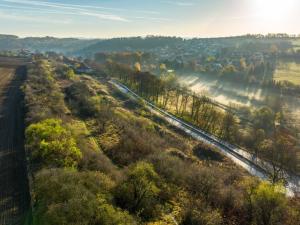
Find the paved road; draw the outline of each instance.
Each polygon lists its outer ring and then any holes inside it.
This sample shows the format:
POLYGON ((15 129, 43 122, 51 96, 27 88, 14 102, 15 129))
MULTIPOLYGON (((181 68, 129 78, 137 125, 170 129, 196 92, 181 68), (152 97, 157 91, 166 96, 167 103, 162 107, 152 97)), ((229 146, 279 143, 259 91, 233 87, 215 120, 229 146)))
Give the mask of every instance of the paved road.
POLYGON ((22 100, 22 94, 20 87, 25 77, 26 71, 24 67, 21 67, 16 70, 13 68, 1 68, 0 71, 0 225, 17 225, 22 224, 22 220, 29 206, 29 195, 27 177, 25 158, 24 145, 23 141, 24 127, 22 100))
MULTIPOLYGON (((151 103, 146 101, 124 85, 116 81, 112 80, 111 83, 115 86, 122 92, 129 95, 134 98, 142 101, 146 103, 146 107, 152 112, 163 118, 171 124, 178 128, 183 130, 190 135, 196 139, 207 143, 214 146, 222 152, 226 156, 245 169, 251 174, 265 180, 267 180, 269 177, 268 169, 272 167, 266 162, 255 157, 251 154, 237 147, 225 142, 210 134, 196 127, 181 120, 169 113, 159 108, 151 103)), ((295 189, 298 193, 300 190, 300 178, 297 176, 292 176, 290 175, 286 178, 288 182, 287 189, 287 196, 293 196, 295 189)))

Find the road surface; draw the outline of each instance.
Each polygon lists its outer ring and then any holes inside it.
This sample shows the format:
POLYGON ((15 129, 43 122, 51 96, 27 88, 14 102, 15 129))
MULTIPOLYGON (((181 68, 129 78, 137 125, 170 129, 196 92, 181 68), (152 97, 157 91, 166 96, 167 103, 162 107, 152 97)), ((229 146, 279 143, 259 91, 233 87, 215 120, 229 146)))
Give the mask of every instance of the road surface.
POLYGON ((30 201, 29 196, 26 168, 23 138, 24 134, 24 126, 22 100, 23 99, 20 87, 24 79, 25 79, 26 71, 25 67, 19 67, 16 69, 12 67, 1 67, 0 70, 0 225, 21 225, 25 214, 29 206, 30 201))
MULTIPOLYGON (((122 92, 128 95, 137 100, 143 101, 148 109, 153 113, 161 117, 174 126, 184 131, 191 136, 196 139, 204 142, 216 147, 218 149, 235 163, 247 170, 251 174, 260 178, 264 180, 268 180, 270 173, 266 172, 271 168, 271 165, 266 162, 239 148, 223 141, 212 135, 198 128, 179 119, 173 115, 159 108, 150 102, 146 101, 124 85, 117 81, 113 80, 109 81, 122 92)), ((298 176, 286 175, 287 183, 287 196, 293 196, 295 191, 298 193, 300 190, 300 179, 298 176)))

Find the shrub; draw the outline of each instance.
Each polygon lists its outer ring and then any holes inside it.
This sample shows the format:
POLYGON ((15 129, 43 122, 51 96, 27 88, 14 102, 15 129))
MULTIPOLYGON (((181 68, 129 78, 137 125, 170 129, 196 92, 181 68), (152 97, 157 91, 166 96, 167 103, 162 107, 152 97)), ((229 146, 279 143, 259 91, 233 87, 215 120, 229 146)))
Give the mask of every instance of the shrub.
POLYGON ((35 196, 37 200, 35 209, 33 215, 33 224, 40 225, 70 225, 88 225, 92 224, 111 225, 129 225, 136 224, 135 220, 125 211, 123 211, 113 206, 111 201, 112 197, 111 192, 115 184, 104 174, 96 172, 78 172, 70 170, 54 169, 40 171, 36 178, 34 190, 35 190, 35 196))
POLYGON ((29 124, 39 122, 44 119, 58 117, 63 117, 68 111, 64 103, 64 97, 60 90, 59 86, 55 81, 54 76, 51 71, 51 64, 46 61, 38 61, 29 67, 28 75, 27 80, 23 88, 25 95, 25 99, 27 111, 26 116, 26 120, 29 124))
POLYGON ((157 213, 157 209, 159 206, 158 198, 159 198, 160 189, 158 186, 158 180, 159 178, 152 165, 144 162, 140 162, 134 166, 129 169, 127 179, 117 187, 116 192, 116 200, 119 205, 123 208, 125 208, 134 213, 141 216, 143 219, 147 220, 154 217, 157 213))
POLYGON ((253 209, 255 223, 258 225, 271 225, 282 224, 283 219, 282 219, 285 213, 287 201, 282 187, 279 185, 272 185, 266 182, 261 182, 257 187, 252 195, 253 209))
POLYGON ((216 210, 211 210, 199 211, 198 209, 194 209, 187 214, 182 224, 185 225, 221 225, 223 221, 222 219, 222 215, 216 210))
POLYGON ((91 117, 95 116, 99 110, 98 106, 92 97, 95 95, 88 85, 82 82, 76 82, 66 89, 66 96, 70 106, 80 117, 85 117, 83 118, 91 117))
POLYGON ((26 148, 30 155, 31 162, 39 164, 43 166, 52 167, 76 167, 79 161, 82 157, 82 155, 76 144, 75 140, 72 136, 62 125, 62 121, 55 119, 48 119, 41 122, 34 124, 30 125, 26 130, 26 148))

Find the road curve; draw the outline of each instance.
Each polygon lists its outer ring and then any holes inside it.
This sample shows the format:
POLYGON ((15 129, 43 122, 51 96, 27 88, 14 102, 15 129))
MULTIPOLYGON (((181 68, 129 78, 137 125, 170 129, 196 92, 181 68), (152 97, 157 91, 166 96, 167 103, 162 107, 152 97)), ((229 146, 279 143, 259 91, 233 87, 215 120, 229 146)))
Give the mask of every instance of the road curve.
MULTIPOLYGON (((179 119, 173 115, 161 109, 150 102, 147 101, 141 97, 124 85, 114 79, 109 82, 121 91, 121 92, 130 96, 136 100, 143 101, 148 109, 153 113, 161 117, 174 126, 184 131, 188 134, 194 138, 198 140, 209 144, 215 147, 219 150, 226 156, 232 160, 233 162, 247 170, 250 174, 259 177, 260 179, 267 180, 269 179, 268 169, 272 168, 270 164, 235 146, 223 141, 216 137, 198 128, 179 119)), ((287 183, 287 196, 293 196, 295 191, 298 192, 300 191, 300 178, 297 176, 286 175, 287 183)))

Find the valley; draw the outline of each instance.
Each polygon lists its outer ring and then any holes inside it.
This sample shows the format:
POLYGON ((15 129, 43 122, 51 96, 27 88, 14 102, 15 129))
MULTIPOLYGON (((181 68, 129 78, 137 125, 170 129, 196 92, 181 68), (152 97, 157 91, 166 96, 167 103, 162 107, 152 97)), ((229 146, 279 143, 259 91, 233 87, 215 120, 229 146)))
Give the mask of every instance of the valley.
MULTIPOLYGON (((187 87, 191 91, 197 94, 201 95, 206 95, 218 103, 223 104, 229 107, 236 107, 240 108, 249 107, 250 110, 257 109, 266 105, 272 108, 278 98, 282 103, 282 108, 287 118, 289 118, 288 124, 300 130, 300 95, 285 94, 279 93, 273 90, 255 85, 249 85, 230 82, 231 81, 219 81, 206 75, 193 73, 191 74, 179 74, 179 81, 182 85, 187 87)), ((282 80, 287 80, 288 78, 280 76, 282 80)))
POLYGON ((0 0, 0 225, 300 225, 300 0, 154 0, 150 1, 128 0, 0 0))

